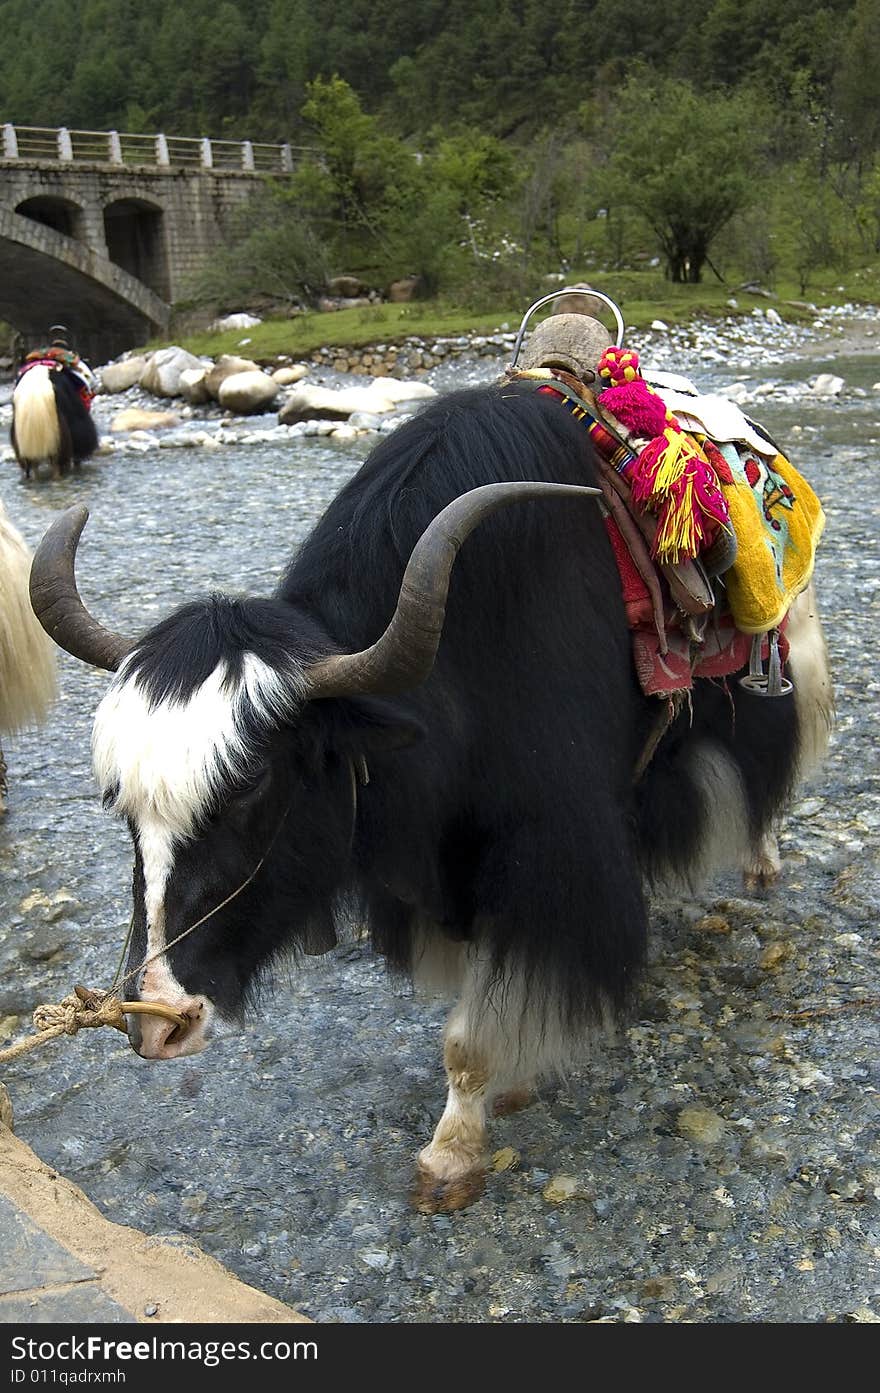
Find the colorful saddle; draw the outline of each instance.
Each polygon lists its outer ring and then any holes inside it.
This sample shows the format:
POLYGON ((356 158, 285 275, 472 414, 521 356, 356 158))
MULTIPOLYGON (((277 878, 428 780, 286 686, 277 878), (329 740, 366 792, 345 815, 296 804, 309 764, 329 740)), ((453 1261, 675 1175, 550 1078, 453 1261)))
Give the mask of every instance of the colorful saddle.
POLYGON ((808 585, 825 519, 821 503, 809 485, 762 428, 747 418, 736 404, 718 395, 700 394, 688 379, 668 373, 642 373, 637 354, 610 343, 610 334, 588 316, 564 315, 544 320, 521 369, 511 368, 509 376, 532 379, 539 390, 551 393, 585 425, 596 448, 608 530, 620 573, 640 682, 647 693, 667 697, 687 690, 696 676, 722 676, 787 651, 782 631, 792 599, 808 585), (578 353, 577 320, 584 322, 584 356, 578 353), (564 335, 564 353, 554 348, 554 333, 564 335), (566 322, 555 332, 553 318, 566 322))

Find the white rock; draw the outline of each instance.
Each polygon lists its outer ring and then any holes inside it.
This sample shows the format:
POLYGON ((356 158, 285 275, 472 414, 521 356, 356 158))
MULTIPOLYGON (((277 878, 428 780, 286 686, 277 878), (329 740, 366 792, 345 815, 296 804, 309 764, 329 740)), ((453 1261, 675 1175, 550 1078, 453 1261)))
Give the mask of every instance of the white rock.
POLYGON ((278 384, 268 375, 258 370, 231 374, 220 383, 218 394, 219 403, 225 409, 245 415, 267 410, 274 401, 279 391, 278 384))
POLYGON ((768 307, 765 312, 765 319, 772 324, 777 325, 781 325, 784 321, 777 311, 772 307, 768 307))
POLYGON ((280 386, 290 386, 308 377, 309 369, 304 363, 276 369, 271 375, 274 381, 280 386))
POLYGON ((175 397, 180 395, 180 376, 186 369, 198 369, 203 367, 202 361, 180 347, 173 346, 168 348, 159 350, 151 356, 140 378, 140 385, 147 391, 156 396, 163 397, 175 397))
POLYGON ((290 424, 298 420, 347 419, 355 410, 381 414, 392 411, 396 403, 380 392, 390 379, 378 379, 374 387, 355 387, 333 390, 310 384, 301 384, 290 393, 279 414, 280 424, 290 424))
POLYGON ((187 369, 180 374, 179 384, 181 396, 191 405, 200 405, 208 402, 211 398, 206 384, 207 370, 204 366, 199 368, 187 369))
POLYGON ((406 381, 389 377, 374 378, 369 390, 376 390, 380 396, 396 403, 405 401, 434 398, 438 395, 438 390, 423 381, 406 381))
POLYGON ((669 326, 663 321, 659 319, 656 319, 651 322, 650 328, 653 330, 661 332, 668 332, 669 326))
POLYGON ((825 397, 836 396, 842 392, 845 384, 844 379, 828 373, 818 375, 813 384, 812 389, 813 395, 825 397))
POLYGON ((348 420, 348 425, 358 430, 377 431, 381 428, 383 421, 382 417, 374 413, 359 411, 352 413, 348 420))
POLYGON ((394 1264, 396 1256, 387 1249, 379 1249, 375 1250, 364 1250, 359 1254, 365 1265, 374 1270, 381 1271, 389 1270, 394 1264))
POLYGON ((258 364, 252 360, 233 355, 222 355, 208 371, 205 380, 205 385, 210 396, 219 401, 219 387, 225 379, 235 374, 250 372, 261 372, 258 364))
POLYGON ((110 430, 114 433, 133 433, 180 425, 179 417, 174 412, 165 412, 144 410, 139 408, 129 408, 118 413, 111 421, 110 430))
POLYGON ((749 400, 750 390, 748 384, 741 382, 736 382, 724 389, 722 395, 737 404, 741 404, 749 400))
POLYGON ((210 332, 221 332, 244 329, 254 327, 263 321, 258 317, 243 312, 235 313, 217 319, 210 326, 210 332))
POLYGON ((102 392, 109 394, 115 394, 126 390, 139 383, 148 361, 144 356, 135 356, 128 359, 108 364, 101 369, 100 377, 102 392))

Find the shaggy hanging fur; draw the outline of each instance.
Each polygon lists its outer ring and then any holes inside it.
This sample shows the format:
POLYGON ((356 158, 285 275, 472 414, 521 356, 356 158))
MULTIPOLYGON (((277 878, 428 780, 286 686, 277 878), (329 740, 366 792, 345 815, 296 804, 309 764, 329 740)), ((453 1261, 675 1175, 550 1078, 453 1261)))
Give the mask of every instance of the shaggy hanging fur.
POLYGON ((30 605, 28 586, 32 553, 0 504, 0 731, 13 732, 31 724, 42 723, 56 694, 56 649, 37 620, 30 605))
POLYGON ((27 478, 42 463, 48 463, 57 476, 93 454, 99 443, 96 427, 89 411, 80 398, 75 379, 65 369, 55 370, 38 363, 26 371, 16 385, 13 395, 13 420, 11 440, 17 459, 27 478))

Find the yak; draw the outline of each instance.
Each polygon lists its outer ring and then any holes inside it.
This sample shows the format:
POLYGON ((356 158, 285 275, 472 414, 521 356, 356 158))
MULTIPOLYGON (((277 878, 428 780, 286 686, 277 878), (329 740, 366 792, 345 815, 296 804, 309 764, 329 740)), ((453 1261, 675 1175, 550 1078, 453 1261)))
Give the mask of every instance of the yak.
POLYGON ((811 588, 795 601, 788 628, 794 696, 767 700, 739 681, 695 680, 691 700, 656 741, 657 703, 637 682, 618 571, 596 499, 596 466, 588 434, 569 412, 525 382, 509 382, 443 395, 383 439, 329 505, 268 597, 213 595, 186 603, 135 641, 106 629, 83 606, 76 588, 74 555, 88 512, 81 506, 60 516, 41 544, 32 579, 32 602, 50 634, 78 658, 116 672, 93 722, 93 765, 105 804, 128 822, 134 846, 133 920, 128 976, 141 1001, 175 1007, 178 1020, 141 1014, 130 1027, 131 1045, 146 1059, 180 1058, 205 1048, 216 1020, 240 1021, 268 966, 286 952, 324 952, 354 920, 391 969, 455 1000, 443 1036, 449 1099, 431 1140, 418 1155, 417 1186, 421 1208, 460 1207, 480 1192, 488 1157, 487 1115, 529 1095, 537 1080, 572 1063, 593 1028, 623 1017, 633 1002, 646 952, 646 888, 665 881, 689 882, 726 863, 766 867, 775 820, 825 744, 829 687, 824 642, 811 588))
POLYGON ((41 361, 28 364, 20 374, 13 393, 13 421, 11 431, 11 445, 26 479, 43 463, 48 463, 53 477, 58 477, 93 454, 99 446, 97 430, 89 409, 82 399, 82 381, 74 372, 64 366, 41 361))

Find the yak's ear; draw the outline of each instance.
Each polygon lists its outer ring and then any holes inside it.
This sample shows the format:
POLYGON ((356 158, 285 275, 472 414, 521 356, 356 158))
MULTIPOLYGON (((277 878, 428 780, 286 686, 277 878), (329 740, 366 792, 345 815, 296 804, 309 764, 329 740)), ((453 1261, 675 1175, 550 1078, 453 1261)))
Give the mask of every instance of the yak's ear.
POLYGON ((339 748, 350 752, 375 753, 407 747, 422 740, 426 734, 425 726, 391 698, 357 697, 338 702, 336 734, 339 748))

